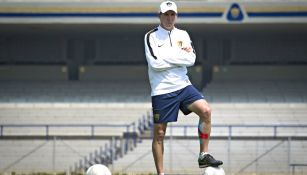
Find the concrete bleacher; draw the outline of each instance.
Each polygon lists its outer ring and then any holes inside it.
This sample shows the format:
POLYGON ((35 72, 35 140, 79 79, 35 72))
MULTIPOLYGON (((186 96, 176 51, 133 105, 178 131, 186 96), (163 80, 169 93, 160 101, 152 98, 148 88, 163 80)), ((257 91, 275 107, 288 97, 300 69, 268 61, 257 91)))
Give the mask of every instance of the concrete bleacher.
POLYGON ((109 142, 109 140, 54 140, 0 140, 0 153, 1 157, 0 162, 0 169, 3 173, 3 171, 9 172, 13 170, 20 172, 40 172, 65 171, 69 171, 69 167, 75 164, 78 160, 82 159, 87 156, 95 150, 99 150, 101 146, 103 146, 109 142))
POLYGON ((244 103, 248 102, 253 103, 260 103, 264 102, 273 103, 307 103, 307 95, 306 91, 307 87, 307 80, 306 76, 307 72, 306 66, 254 66, 250 65, 248 66, 215 66, 213 69, 213 81, 207 85, 203 92, 208 101, 219 103, 244 103))
MULTIPOLYGON (((20 104, 16 106, 12 105, 0 105, 1 112, 0 113, 0 123, 4 125, 6 124, 15 125, 42 125, 42 127, 35 127, 31 126, 25 127, 7 127, 3 129, 3 135, 23 135, 24 131, 26 131, 28 135, 46 135, 46 129, 43 125, 54 125, 53 127, 49 127, 49 135, 91 135, 91 125, 97 125, 112 124, 121 125, 124 127, 95 127, 94 135, 114 135, 121 136, 127 129, 126 125, 130 125, 134 122, 137 122, 139 118, 146 114, 150 107, 145 104, 121 104, 117 103, 111 104, 71 104, 67 105, 63 104, 37 104, 35 105, 31 104, 20 104), (64 126, 55 126, 58 125, 64 125, 88 125, 88 127, 80 126, 72 127, 64 126)), ((132 125, 129 129, 132 131, 132 125)))
POLYGON ((91 103, 100 102, 146 102, 150 101, 150 89, 145 66, 80 66, 79 71, 80 77, 80 81, 68 81, 68 69, 64 66, 0 66, 0 102, 3 103, 7 102, 12 103, 32 102, 35 103, 42 102, 47 103, 49 102, 54 103, 58 102, 71 103, 69 102, 78 103, 87 102, 91 103), (128 77, 123 79, 122 77, 128 77))
MULTIPOLYGON (((0 90, 1 124, 103 124, 107 123, 128 124, 136 121, 151 109, 150 98, 150 89, 147 77, 146 66, 86 66, 80 67, 80 81, 62 81, 57 79, 63 77, 63 72, 52 76, 50 81, 44 81, 39 77, 32 76, 39 68, 49 80, 49 71, 60 70, 52 66, 49 70, 38 66, 32 70, 31 76, 21 74, 25 67, 21 69, 15 66, 14 70, 20 74, 23 80, 16 79, 8 73, 11 81, 4 80, 0 81, 0 90), (128 77, 123 79, 123 75, 128 77)), ((213 80, 203 91, 206 98, 212 106, 213 110, 212 117, 213 124, 273 124, 277 125, 294 124, 307 124, 305 115, 307 111, 306 107, 307 97, 307 83, 305 75, 307 69, 303 66, 226 66, 214 68, 213 80)), ((185 117, 180 113, 179 121, 173 125, 194 125, 198 124, 198 118, 195 114, 185 117)), ((301 134, 302 128, 292 129, 293 132, 288 132, 289 128, 279 128, 278 131, 290 134, 301 134)), ((79 133, 86 134, 90 133, 90 128, 80 128, 76 130, 70 129, 70 133, 79 133)), ((224 136, 228 134, 228 128, 217 128, 215 134, 224 136)), ((267 132, 258 132, 259 128, 253 128, 247 134, 254 134, 261 135, 267 132)), ((67 129, 56 128, 51 128, 50 132, 56 134, 63 132, 67 129)), ((43 134, 44 128, 37 128, 28 133, 43 134)), ((6 129, 6 134, 14 135, 16 128, 6 129)), ((187 135, 197 135, 192 128, 188 128, 187 135)), ((125 128, 113 130, 109 128, 110 134, 118 133, 125 128)), ((175 128, 175 134, 179 135, 183 133, 182 129, 175 128)), ((96 128, 97 134, 108 132, 100 128, 96 128)), ((237 128, 232 131, 238 133, 246 128, 237 128)), ((270 127, 261 129, 271 131, 270 127)), ((28 129, 24 127, 20 132, 28 129)), ((26 71, 31 70, 30 66, 26 71)))
MULTIPOLYGON (((127 124, 138 121, 141 117, 151 111, 149 81, 143 77, 146 73, 146 68, 130 68, 131 72, 127 71, 129 78, 122 80, 121 78, 125 72, 109 77, 112 72, 119 67, 111 67, 103 69, 99 67, 85 67, 80 69, 80 81, 55 80, 45 81, 35 77, 31 80, 16 80, 12 81, 0 80, 0 124, 88 124, 127 124)), ((302 74, 294 71, 293 76, 281 72, 285 79, 276 74, 272 82, 266 76, 264 80, 259 80, 263 74, 254 74, 252 69, 233 69, 228 67, 219 69, 222 75, 215 72, 213 81, 202 91, 212 107, 212 136, 229 136, 229 131, 227 127, 214 127, 218 125, 290 125, 307 125, 306 91, 307 87, 304 75, 304 68, 297 68, 302 74), (250 76, 241 75, 240 80, 233 80, 234 76, 243 72, 248 72, 250 76), (256 81, 247 81, 246 78, 250 78, 256 81)), ((14 165, 10 170, 27 171, 53 170, 54 167, 57 171, 67 170, 77 161, 105 144, 105 141, 90 140, 57 140, 56 145, 56 165, 52 168, 52 140, 50 140, 37 151, 14 165), (28 162, 34 162, 38 166, 32 169, 28 162), (41 155, 44 160, 39 162, 41 155)), ((210 152, 225 162, 224 168, 229 172, 236 172, 270 148, 277 144, 280 140, 232 140, 230 144, 231 159, 227 160, 229 143, 225 140, 211 140, 210 145, 210 152)), ((172 169, 174 173, 191 173, 198 174, 202 171, 197 168, 198 139, 189 140, 172 140, 172 150, 169 150, 169 141, 166 139, 165 150, 165 164, 168 172, 172 169), (174 164, 170 165, 169 151, 172 152, 174 164)), ((145 139, 131 152, 122 158, 117 160, 111 168, 113 172, 154 172, 153 161, 151 151, 151 141, 145 139)), ((0 157, 5 155, 6 159, 1 159, 0 166, 1 171, 39 145, 45 142, 41 140, 0 140, 0 157), (16 152, 12 151, 18 147, 23 147, 16 152)), ((259 172, 263 169, 272 172, 288 172, 287 151, 287 143, 285 142, 255 165, 255 163, 245 171, 259 172)), ((197 128, 198 118, 194 113, 184 117, 180 112, 178 122, 170 124, 173 136, 183 136, 184 130, 175 126, 190 125, 196 126, 187 129, 187 136, 197 136, 197 128)), ((242 128, 232 128, 232 136, 242 136, 247 137, 254 136, 273 136, 274 128, 242 128)), ((306 141, 293 140, 291 144, 291 163, 297 163, 304 162, 304 152, 306 152, 306 141)), ((90 128, 56 128, 49 128, 49 135, 91 135, 90 128)), ((46 130, 39 128, 4 128, 3 135, 44 135, 46 130)), ((277 136, 306 136, 306 128, 277 128, 277 136)), ((95 134, 100 135, 121 136, 127 128, 95 128, 95 134)), ((167 136, 170 136, 170 126, 167 131, 167 136)), ((61 72, 57 76, 62 77, 61 72)), ((271 71, 262 71, 267 73, 271 71)))
MULTIPOLYGON (((263 136, 272 137, 275 133, 273 125, 282 125, 286 126, 293 125, 306 125, 307 123, 306 112, 307 114, 307 108, 306 104, 288 103, 249 103, 211 103, 212 111, 212 136, 229 136, 229 127, 226 125, 234 125, 238 127, 232 127, 232 136, 263 136), (244 127, 241 125, 258 125, 258 127, 244 127)), ((185 134, 188 136, 197 136, 197 125, 199 119, 197 115, 192 113, 185 117, 182 113, 179 113, 178 121, 172 124, 173 126, 173 135, 181 136, 185 134), (185 132, 184 127, 178 127, 186 125, 194 126, 196 127, 189 127, 185 132)), ((278 127, 276 130, 276 136, 306 136, 306 127, 278 127)))
POLYGON ((108 81, 100 82, 94 81, 80 82, 58 81, 12 81, 1 81, 1 96, 0 101, 3 102, 52 102, 67 102, 65 103, 74 102, 128 102, 132 101, 136 102, 149 101, 150 97, 150 91, 142 83, 135 82, 131 85, 129 81, 122 81, 123 84, 119 84, 115 81, 108 81))
MULTIPOLYGON (((74 124, 84 124, 88 125, 99 124, 107 124, 128 125, 133 122, 137 122, 142 116, 150 112, 150 103, 130 104, 82 104, 60 105, 44 104, 33 106, 26 104, 16 106, 12 105, 2 106, 0 116, 1 124, 22 124, 26 125, 31 124, 49 125, 74 124)), ((213 103, 211 106, 213 110, 212 113, 212 124, 215 125, 275 125, 299 125, 307 123, 306 115, 307 111, 307 104, 272 104, 268 105, 264 104, 217 104, 213 103)), ((233 128, 232 133, 240 136, 247 135, 272 136, 274 133, 273 127, 248 128, 233 128), (242 130, 246 132, 239 132, 242 130)), ((69 134, 74 135, 78 134, 91 135, 91 128, 77 127, 73 128, 63 127, 53 127, 49 129, 49 135, 58 134, 69 134)), ((31 134, 44 135, 46 131, 44 127, 39 128, 33 127, 26 127, 22 128, 13 127, 4 129, 4 135, 23 134, 23 131, 27 131, 29 135, 31 134)), ((196 126, 199 120, 197 114, 192 114, 185 116, 179 112, 178 122, 171 124, 175 126, 189 125, 196 126)), ((125 127, 115 128, 108 128, 102 127, 100 128, 95 128, 95 134, 121 135, 123 131, 127 131, 125 127)), ((278 128, 277 135, 304 135, 306 128, 278 128)), ((228 136, 228 127, 214 127, 212 135, 219 136, 228 136)), ((196 136, 197 132, 196 128, 191 127, 187 129, 187 136, 196 136)), ((181 128, 174 128, 173 135, 184 135, 184 130, 182 126, 181 128)))
MULTIPOLYGON (((147 70, 146 66, 80 66, 79 71, 79 81, 67 81, 67 68, 60 66, 1 66, 0 73, 0 102, 75 102, 150 102, 150 88, 147 76, 147 70)), ((265 102, 270 103, 303 103, 307 102, 307 94, 305 89, 307 89, 306 66, 214 66, 213 81, 209 83, 203 91, 206 98, 210 103, 261 103, 265 102)), ((198 74, 194 73, 191 76, 192 81, 198 74)))
MULTIPOLYGON (((26 66, 22 65, 2 65, 1 64, 0 69, 1 91, 3 91, 5 87, 2 87, 8 84, 1 81, 29 81, 33 80, 40 81, 47 81, 45 80, 54 81, 60 81, 67 80, 68 76, 67 75, 67 71, 68 71, 66 66, 56 65, 49 66, 49 65, 34 66, 30 65, 26 66)), ((14 91, 14 88, 10 90, 14 91)), ((27 87, 23 88, 26 89, 27 87)), ((12 88, 14 87, 9 87, 12 88)))
MULTIPOLYGON (((288 159, 288 155, 287 153, 288 149, 287 142, 265 140, 257 141, 253 140, 247 141, 232 141, 229 149, 230 153, 230 161, 228 158, 228 145, 227 141, 221 140, 212 140, 210 143, 210 152, 215 155, 215 157, 224 161, 223 167, 227 173, 227 174, 236 173, 247 165, 253 160, 257 158, 275 145, 279 144, 276 149, 259 159, 258 163, 247 168, 244 172, 256 172, 261 173, 265 172, 274 173, 282 173, 286 174, 289 172, 288 159)), ((167 173, 182 174, 200 174, 204 170, 199 169, 197 163, 199 144, 198 140, 175 140, 175 139, 170 142, 169 140, 165 141, 165 149, 164 153, 165 161, 165 168, 167 173), (173 160, 173 164, 170 164, 170 160, 173 160), (171 149, 170 148, 170 144, 172 144, 171 149)), ((138 148, 123 158, 115 162, 114 167, 117 171, 141 173, 145 171, 154 173, 155 171, 154 167, 152 166, 154 163, 151 152, 151 141, 145 139, 138 147, 138 148)), ((307 143, 303 141, 295 141, 291 143, 291 162, 304 162, 304 153, 306 150, 307 143)))
POLYGON ((234 81, 230 80, 228 81, 217 81, 210 84, 208 86, 204 91, 204 93, 207 99, 212 102, 222 103, 235 102, 248 102, 252 103, 271 102, 291 102, 302 103, 307 102, 307 96, 305 90, 307 86, 307 82, 295 81, 256 81, 252 82, 248 81, 234 81))

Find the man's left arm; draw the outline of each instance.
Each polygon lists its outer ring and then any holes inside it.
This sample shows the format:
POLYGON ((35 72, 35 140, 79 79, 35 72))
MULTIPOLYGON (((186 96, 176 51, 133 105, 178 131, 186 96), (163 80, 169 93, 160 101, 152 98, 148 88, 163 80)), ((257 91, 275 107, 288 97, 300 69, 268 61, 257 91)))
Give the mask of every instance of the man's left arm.
POLYGON ((178 45, 174 46, 174 47, 167 51, 168 53, 164 59, 168 63, 180 66, 190 66, 194 65, 196 58, 196 56, 195 51, 192 45, 192 42, 187 32, 185 32, 182 43, 178 45))

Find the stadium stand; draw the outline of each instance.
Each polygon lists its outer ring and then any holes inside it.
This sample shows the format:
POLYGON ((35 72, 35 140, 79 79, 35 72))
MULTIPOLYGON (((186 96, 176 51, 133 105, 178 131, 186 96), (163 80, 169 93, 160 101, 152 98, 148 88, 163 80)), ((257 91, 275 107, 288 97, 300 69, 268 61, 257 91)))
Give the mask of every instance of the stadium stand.
MULTIPOLYGON (((42 81, 41 85, 42 84, 47 81, 45 80, 52 81, 60 81, 67 80, 68 78, 67 71, 67 67, 63 65, 64 66, 58 65, 43 65, 39 66, 31 65, 4 65, 0 66, 0 78, 1 82, 0 82, 2 87, 1 92, 3 93, 2 100, 6 94, 10 92, 6 92, 6 88, 11 89, 11 91, 19 92, 18 91, 17 89, 15 90, 11 88, 18 88, 18 85, 26 84, 26 81, 42 81), (9 82, 4 82, 7 81, 9 82), (20 83, 18 82, 21 81, 20 83)), ((23 88, 26 89, 31 89, 30 87, 28 88, 23 88)))
MULTIPOLYGON (((149 101, 150 98, 149 95, 150 94, 148 89, 135 89, 139 82, 136 82, 133 84, 126 83, 124 88, 116 82, 112 81, 108 82, 85 82, 87 83, 79 82, 42 82, 36 81, 18 82, 2 82, 1 101, 4 102, 93 102, 129 102, 131 101, 136 102, 140 102, 149 101), (127 95, 128 92, 131 95, 127 95)), ((142 86, 142 83, 138 86, 142 86)), ((121 82, 124 83, 125 80, 121 82)))
MULTIPOLYGON (((98 1, 71 0, 67 1, 49 0, 42 2, 35 0, 0 0, 0 170, 0 174, 19 174, 40 172, 83 172, 85 168, 94 163, 105 163, 113 172, 132 173, 155 173, 151 151, 151 138, 150 91, 143 45, 145 32, 155 27, 158 21, 156 14, 156 1, 117 0, 113 1, 102 0, 98 1)), ((190 76, 192 81, 203 93, 213 108, 212 125, 212 139, 210 143, 210 151, 218 158, 224 161, 223 167, 228 174, 290 174, 294 164, 306 164, 307 87, 306 0, 287 0, 240 0, 236 2, 209 0, 178 1, 180 11, 184 12, 178 21, 178 27, 188 30, 195 45, 197 60, 195 67, 190 68, 190 76), (237 12, 242 13, 242 18, 236 19, 237 12)), ((170 125, 167 131, 167 139, 165 143, 165 164, 168 174, 201 174, 196 162, 198 151, 197 127, 198 119, 194 114, 185 117, 180 112, 178 122, 170 125)), ((305 166, 296 168, 296 174, 306 174, 307 170, 305 166)))
MULTIPOLYGON (((108 124, 106 123, 123 125, 130 124, 133 122, 137 122, 140 117, 150 110, 150 104, 146 103, 135 105, 123 105, 123 107, 118 107, 118 104, 110 105, 101 105, 97 104, 89 105, 61 105, 55 106, 46 104, 33 106, 29 105, 22 105, 5 107, 1 106, 1 124, 21 124, 28 125, 32 124, 43 125, 50 125, 73 124, 78 125, 85 124, 89 125, 96 124, 108 124)), ((307 123, 305 115, 307 111, 306 105, 294 104, 237 104, 213 104, 213 122, 217 125, 230 124, 235 125, 242 124, 253 125, 251 124, 260 125, 297 125, 307 123)), ((198 121, 197 116, 193 114, 186 116, 180 113, 179 121, 174 125, 196 125, 198 121)), ((260 130, 257 128, 250 131, 250 135, 273 135, 273 128, 269 128, 266 130, 260 130)), ((113 128, 105 130, 115 135, 121 135, 120 131, 126 131, 125 126, 117 130, 113 128)), ((299 134, 304 135, 304 130, 300 128, 295 128, 290 132, 283 131, 291 135, 299 134)), ((67 128, 61 132, 58 126, 56 133, 61 134, 76 134, 77 129, 69 131, 67 128)), ((220 131, 217 127, 215 135, 227 135, 228 131, 226 127, 220 131)), ((45 133, 44 127, 32 129, 34 133, 36 132, 40 135, 44 135, 45 133)), ((19 128, 12 128, 6 131, 12 135, 16 129, 18 129, 21 134, 23 130, 19 128)), ((188 130, 187 134, 192 136, 197 134, 193 128, 189 128, 193 130, 188 130)), ((78 129, 90 135, 90 128, 81 128, 78 129)), ((176 135, 183 135, 183 129, 182 128, 172 134, 176 135)), ((242 135, 249 133, 247 132, 241 133, 235 130, 232 132, 242 135)), ((104 131, 98 128, 95 134, 100 134, 98 133, 104 131)), ((52 136, 53 129, 51 128, 49 132, 52 136)), ((29 131, 29 127, 25 127, 24 129, 29 131)), ((280 132, 283 130, 281 127, 280 132)))
POLYGON ((0 102, 8 102, 87 102, 147 102, 150 100, 150 89, 145 66, 82 66, 79 68, 80 72, 80 81, 67 81, 67 68, 64 66, 2 66, 0 77, 1 91, 0 90, 1 95, 0 102), (123 79, 122 77, 128 77, 123 79))
MULTIPOLYGON (((233 167, 229 173, 238 173, 242 167, 245 167, 249 163, 274 146, 278 145, 273 151, 269 153, 252 166, 247 168, 246 172, 260 172, 264 169, 271 173, 286 172, 289 170, 287 152, 288 151, 287 142, 279 141, 263 141, 265 140, 257 141, 231 141, 231 159, 228 163, 227 158, 227 148, 228 142, 221 140, 214 140, 210 142, 211 150, 216 156, 225 161, 223 168, 227 171, 229 167, 233 167), (273 165, 280 165, 277 167, 273 165)), ((197 164, 198 148, 198 140, 175 140, 165 142, 165 165, 170 173, 179 174, 199 174, 203 171, 199 169, 197 164), (170 159, 174 160, 173 164, 170 163, 170 159), (170 144, 172 144, 171 149, 170 148, 170 144)), ((153 161, 151 153, 151 141, 145 140, 132 152, 127 156, 115 162, 115 169, 120 170, 123 172, 134 172, 141 173, 143 169, 147 169, 152 172, 154 172, 154 168, 152 167, 153 161)), ((291 149, 296 150, 292 152, 292 162, 297 162, 304 161, 304 157, 299 154, 304 154, 306 143, 301 141, 291 142, 291 149)))
MULTIPOLYGON (((62 66, 2 66, 1 73, 1 102, 80 102, 150 102, 150 89, 145 66, 82 66, 79 68, 80 74, 80 81, 62 81, 67 79, 67 68, 62 66), (123 80, 122 77, 128 77, 123 80), (51 81, 43 81, 47 79, 51 81)), ((213 76, 214 81, 207 85, 203 92, 209 102, 234 102, 238 103, 243 102, 287 102, 291 103, 307 101, 306 91, 307 87, 306 78, 307 70, 305 66, 218 66, 213 69, 216 71, 213 76)))
POLYGON ((306 93, 307 81, 305 76, 306 72, 306 66, 254 66, 250 65, 248 66, 217 66, 213 68, 215 72, 213 76, 214 81, 208 85, 204 92, 208 100, 212 102, 249 102, 253 103, 270 102, 276 103, 280 102, 295 103, 306 102, 306 93))
MULTIPOLYGON (((220 67, 213 75, 214 79, 203 91, 213 108, 213 121, 212 137, 229 137, 229 125, 238 125, 242 127, 232 127, 232 137, 248 137, 271 138, 271 140, 250 140, 246 141, 234 140, 230 143, 226 140, 212 140, 211 145, 212 152, 225 161, 224 168, 230 172, 238 172, 259 156, 275 145, 281 143, 273 151, 268 153, 256 162, 244 169, 245 172, 260 171, 266 169, 271 172, 288 172, 288 154, 282 154, 288 151, 288 142, 283 140, 289 137, 306 137, 306 128, 278 127, 274 132, 274 126, 291 125, 297 126, 307 123, 306 119, 307 107, 304 99, 306 86, 304 76, 300 74, 290 75, 291 73, 285 74, 284 79, 273 73, 266 80, 260 80, 262 75, 277 67, 269 68, 266 72, 264 67, 258 66, 258 72, 263 70, 263 74, 255 73, 257 69, 252 67, 239 66, 229 67, 220 67), (268 162, 283 165, 272 168, 268 162), (245 127, 241 125, 258 125, 258 127, 245 127), (248 75, 240 75, 240 72, 248 71, 248 75), (275 134, 279 138, 283 139, 272 140, 275 134), (246 81, 248 77, 256 81, 246 81), (269 124, 271 127, 261 127, 269 124), (271 156, 276 154, 283 157, 271 156), (293 92, 298 95, 292 97, 293 92), (228 155, 228 148, 232 152, 228 155), (241 154, 245 152, 254 154, 241 154), (231 155, 231 161, 227 157, 231 155), (281 96, 285 98, 276 98, 281 96)), ((1 125, 9 124, 34 125, 55 125, 68 124, 75 125, 110 124, 127 124, 137 121, 150 110, 150 91, 147 80, 145 67, 137 66, 120 66, 90 67, 84 66, 80 71, 80 81, 65 81, 61 80, 45 81, 34 78, 28 81, 22 80, 9 81, 5 80, 1 81, 1 105, 0 120, 1 125), (126 80, 122 80, 123 73, 114 74, 114 69, 126 71, 128 76, 126 80)), ((90 154, 95 154, 95 150, 109 141, 104 139, 103 143, 90 139, 94 147, 81 147, 89 141, 81 141, 77 144, 72 140, 58 138, 55 156, 56 161, 67 155, 67 163, 51 164, 52 158, 52 135, 91 136, 91 128, 78 127, 70 128, 55 126, 49 128, 49 140, 40 149, 25 157, 35 146, 27 146, 19 152, 13 154, 7 147, 8 144, 18 144, 30 145, 31 141, 13 140, 2 140, 3 149, 8 151, 0 154, 10 157, 0 168, 7 171, 13 170, 27 172, 32 171, 26 162, 31 161, 35 162, 44 150, 49 150, 49 154, 44 154, 46 161, 38 162, 35 171, 46 170, 58 170, 73 171, 86 164, 90 154)), ((174 173, 184 172, 191 173, 200 173, 195 162, 198 148, 196 125, 198 118, 193 114, 184 117, 180 112, 178 122, 172 125, 172 136, 175 137, 172 143, 182 145, 178 147, 171 146, 173 150, 169 150, 169 139, 166 144, 166 162, 170 159, 186 163, 179 166, 166 163, 168 170, 174 173), (182 156, 174 154, 172 158, 167 155, 171 153, 183 152, 182 156), (193 138, 182 140, 176 138, 187 136, 193 138), (183 125, 189 126, 185 130, 183 125)), ((114 172, 153 172, 150 140, 142 139, 135 148, 122 157, 118 157, 110 167, 114 172)), ((45 136, 46 132, 45 128, 29 127, 7 127, 2 130, 2 134, 8 136, 45 136)), ((291 163, 303 162, 304 158, 301 156, 306 146, 304 141, 294 140, 291 143, 291 163)), ((95 136, 111 136, 121 137, 127 128, 96 128, 95 130, 95 136)), ((37 146, 46 142, 43 141, 34 141, 37 146)), ((298 70, 304 70, 304 67, 294 67, 298 70)), ((169 128, 166 136, 171 136, 169 128)), ((281 73, 285 70, 292 72, 283 67, 281 73)))
POLYGON ((59 139, 55 140, 51 139, 52 140, 26 140, 22 141, 18 140, 0 140, 0 153, 2 157, 0 161, 1 167, 1 171, 9 171, 13 170, 27 172, 44 172, 48 171, 51 172, 55 170, 64 170, 69 171, 68 167, 75 164, 76 160, 82 159, 90 154, 94 150, 99 150, 103 146, 109 142, 108 140, 89 140, 85 141, 79 140, 63 140, 59 139))

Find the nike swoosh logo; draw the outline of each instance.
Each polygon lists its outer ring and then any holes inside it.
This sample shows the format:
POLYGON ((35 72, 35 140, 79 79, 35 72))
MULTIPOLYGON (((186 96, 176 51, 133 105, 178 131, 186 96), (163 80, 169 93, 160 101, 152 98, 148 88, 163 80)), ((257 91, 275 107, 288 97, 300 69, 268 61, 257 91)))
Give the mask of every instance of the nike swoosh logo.
POLYGON ((165 44, 160 44, 162 45, 158 45, 158 47, 161 47, 165 44))

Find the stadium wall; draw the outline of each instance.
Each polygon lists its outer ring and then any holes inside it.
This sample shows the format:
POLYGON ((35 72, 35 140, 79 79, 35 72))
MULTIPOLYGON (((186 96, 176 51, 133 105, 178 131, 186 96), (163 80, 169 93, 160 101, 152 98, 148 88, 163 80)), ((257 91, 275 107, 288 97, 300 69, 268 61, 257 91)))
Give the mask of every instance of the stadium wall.
MULTIPOLYGON (((67 67, 67 80, 80 80, 80 68, 84 66, 111 65, 146 65, 144 54, 144 38, 145 33, 158 25, 159 21, 157 15, 156 1, 137 2, 131 1, 106 1, 85 3, 81 1, 72 3, 66 2, 0 1, 0 65, 54 65, 67 67)), ((248 64, 274 65, 307 64, 307 23, 307 3, 303 1, 276 1, 272 2, 254 1, 240 1, 236 3, 225 1, 178 1, 179 10, 178 27, 188 31, 194 43, 197 55, 196 65, 201 66, 202 73, 197 72, 197 83, 200 88, 211 82, 213 67, 217 65, 248 64)))

